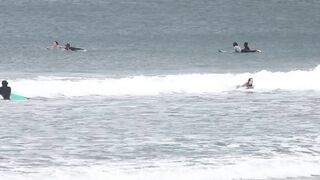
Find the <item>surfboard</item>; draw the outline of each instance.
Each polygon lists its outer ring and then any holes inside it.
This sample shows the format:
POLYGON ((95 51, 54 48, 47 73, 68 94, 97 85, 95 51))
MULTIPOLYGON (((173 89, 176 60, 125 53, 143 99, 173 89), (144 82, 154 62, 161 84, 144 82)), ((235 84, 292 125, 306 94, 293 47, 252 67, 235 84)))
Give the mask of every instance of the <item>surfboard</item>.
POLYGON ((246 87, 242 85, 238 85, 237 84, 236 89, 243 90, 251 90, 249 89, 253 90, 254 89, 253 85, 252 87, 246 87))
POLYGON ((249 52, 240 52, 228 51, 222 50, 218 50, 219 53, 261 53, 262 51, 258 49, 255 51, 253 50, 249 52))
POLYGON ((222 50, 218 50, 218 52, 223 53, 227 53, 229 51, 222 50))
POLYGON ((10 98, 12 100, 27 100, 28 98, 23 96, 11 93, 10 98))

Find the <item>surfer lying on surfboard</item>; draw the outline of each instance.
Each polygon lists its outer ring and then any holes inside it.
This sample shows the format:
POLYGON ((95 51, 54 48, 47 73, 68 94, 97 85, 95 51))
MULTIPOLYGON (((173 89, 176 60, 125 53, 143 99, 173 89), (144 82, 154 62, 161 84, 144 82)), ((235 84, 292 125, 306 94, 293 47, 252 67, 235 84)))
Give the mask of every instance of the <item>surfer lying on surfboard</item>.
POLYGON ((247 82, 242 85, 238 85, 237 88, 239 88, 243 87, 247 89, 253 89, 254 88, 253 83, 253 78, 249 78, 247 82))
POLYGON ((65 50, 76 51, 80 50, 84 50, 86 49, 74 47, 71 47, 70 43, 67 43, 65 46, 65 50))
MULTIPOLYGON (((235 42, 233 44, 234 52, 237 53, 250 53, 257 52, 261 52, 261 50, 257 50, 255 49, 256 50, 251 50, 248 45, 248 42, 245 42, 244 45, 244 49, 240 49, 242 48, 237 44, 239 43, 235 42)), ((223 50, 218 50, 218 52, 227 53, 232 53, 224 50, 223 50)))
POLYGON ((61 45, 57 42, 59 41, 54 41, 52 45, 46 48, 49 49, 54 49, 63 48, 65 47, 61 45))
POLYGON ((251 50, 248 45, 248 42, 245 42, 244 45, 244 49, 241 50, 241 53, 245 53, 256 52, 261 52, 261 50, 251 50))

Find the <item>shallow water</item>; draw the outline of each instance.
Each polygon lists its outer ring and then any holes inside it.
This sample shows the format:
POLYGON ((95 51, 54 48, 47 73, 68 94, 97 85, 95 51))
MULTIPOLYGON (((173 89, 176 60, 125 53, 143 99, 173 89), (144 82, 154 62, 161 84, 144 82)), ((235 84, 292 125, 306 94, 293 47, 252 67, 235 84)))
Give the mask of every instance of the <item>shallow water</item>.
POLYGON ((7 101, 2 104, 1 115, 10 112, 1 122, 1 143, 2 159, 1 166, 2 176, 6 177, 39 179, 44 176, 48 179, 60 178, 65 179, 142 179, 146 178, 163 179, 198 179, 256 179, 275 178, 317 175, 319 171, 318 165, 320 161, 319 156, 320 148, 318 131, 320 127, 318 120, 320 115, 317 111, 320 99, 316 97, 319 93, 289 92, 280 92, 261 93, 235 92, 216 95, 201 95, 187 96, 179 94, 175 95, 105 98, 98 97, 84 98, 77 98, 37 99, 26 101, 7 101))

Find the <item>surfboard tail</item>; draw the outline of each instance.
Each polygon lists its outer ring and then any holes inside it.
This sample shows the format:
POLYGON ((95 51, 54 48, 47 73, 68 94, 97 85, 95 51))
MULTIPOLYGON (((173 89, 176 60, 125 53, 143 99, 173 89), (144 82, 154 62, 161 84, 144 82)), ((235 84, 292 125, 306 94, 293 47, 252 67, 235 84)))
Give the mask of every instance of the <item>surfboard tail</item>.
POLYGON ((19 95, 12 93, 11 92, 10 99, 13 100, 27 100, 28 98, 24 96, 19 95))

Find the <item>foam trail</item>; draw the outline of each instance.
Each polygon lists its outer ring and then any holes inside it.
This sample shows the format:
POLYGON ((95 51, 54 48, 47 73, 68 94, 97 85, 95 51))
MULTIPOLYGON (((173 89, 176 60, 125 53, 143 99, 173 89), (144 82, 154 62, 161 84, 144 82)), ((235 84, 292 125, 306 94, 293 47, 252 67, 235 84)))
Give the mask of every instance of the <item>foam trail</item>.
POLYGON ((26 172, 21 174, 8 174, 5 172, 1 172, 0 177, 11 180, 31 180, 35 179, 52 180, 89 180, 93 179, 98 180, 104 180, 108 179, 117 180, 190 180, 226 180, 249 179, 268 179, 272 178, 283 179, 291 177, 305 177, 320 176, 320 169, 318 168, 320 164, 319 157, 276 157, 278 158, 264 159, 255 159, 251 158, 243 159, 234 159, 233 164, 225 165, 207 166, 209 165, 186 166, 186 163, 181 162, 179 163, 162 162, 152 163, 153 167, 147 166, 142 166, 144 162, 136 162, 136 164, 128 164, 124 163, 88 166, 66 167, 35 168, 31 170, 23 169, 16 170, 15 172, 26 172))
POLYGON ((245 82, 251 76, 254 80, 255 91, 270 91, 278 89, 292 91, 296 91, 313 90, 320 91, 320 82, 318 77, 320 77, 320 65, 314 69, 309 71, 303 71, 299 70, 287 72, 270 72, 265 70, 255 73, 251 73, 233 74, 229 73, 225 74, 187 74, 177 75, 155 76, 136 76, 116 79, 108 78, 103 79, 99 78, 85 78, 63 77, 40 77, 33 79, 21 79, 11 80, 10 84, 14 92, 29 97, 51 97, 64 96, 68 97, 79 96, 91 96, 95 95, 104 96, 116 96, 133 95, 131 96, 155 95, 173 93, 199 94, 204 93, 216 93, 236 90, 236 86, 245 82))

